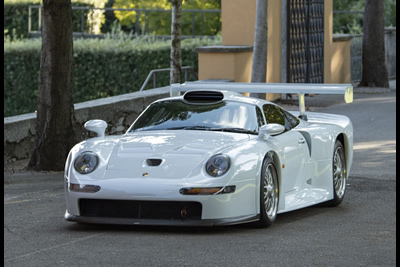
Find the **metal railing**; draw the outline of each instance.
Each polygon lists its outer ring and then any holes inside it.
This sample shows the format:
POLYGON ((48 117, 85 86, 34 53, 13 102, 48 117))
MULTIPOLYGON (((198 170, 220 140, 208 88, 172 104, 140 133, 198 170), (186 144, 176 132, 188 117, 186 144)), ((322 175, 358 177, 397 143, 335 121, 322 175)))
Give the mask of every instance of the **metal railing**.
POLYGON ((355 35, 351 35, 352 39, 350 41, 350 47, 351 67, 351 80, 352 82, 356 82, 361 80, 362 70, 362 48, 363 36, 362 34, 359 34, 355 35))
MULTIPOLYGON (((91 37, 104 38, 105 34, 94 34, 91 32, 85 32, 85 23, 87 23, 87 18, 85 18, 85 11, 96 10, 105 11, 128 11, 136 11, 136 18, 134 24, 135 36, 149 34, 149 14, 152 12, 158 12, 163 13, 168 12, 172 12, 171 10, 157 9, 148 9, 126 8, 106 8, 86 7, 82 7, 72 6, 73 13, 76 9, 80 11, 80 31, 76 32, 73 32, 74 36, 91 37), (145 14, 144 24, 140 20, 141 14, 145 14)), ((204 13, 221 13, 221 10, 186 9, 182 9, 182 13, 191 13, 192 17, 191 26, 192 26, 191 35, 183 35, 182 38, 198 37, 207 36, 204 33, 204 13), (200 13, 200 34, 196 33, 196 24, 195 17, 196 13, 200 13)), ((40 36, 41 29, 42 5, 29 5, 28 31, 28 35, 32 37, 36 37, 40 36), (32 27, 32 12, 34 9, 38 9, 38 29, 33 31, 32 27)), ((170 38, 169 34, 168 36, 160 35, 160 37, 166 38, 170 38)))
MULTIPOLYGON (((352 38, 350 42, 351 69, 351 81, 356 82, 360 81, 362 77, 362 52, 363 34, 358 34, 356 35, 351 35, 352 38)), ((395 38, 395 28, 385 28, 385 57, 387 69, 389 78, 396 78, 396 47, 395 49, 396 40, 391 38, 395 38), (392 37, 393 33, 394 31, 394 36, 392 37)))
MULTIPOLYGON (((150 72, 147 77, 140 90, 141 91, 146 87, 152 76, 153 78, 153 88, 157 88, 157 73, 168 72, 170 72, 171 68, 165 68, 161 69, 155 69, 151 71, 150 72)), ((184 74, 185 81, 188 81, 188 71, 190 71, 195 77, 197 81, 198 79, 198 77, 195 71, 194 71, 192 67, 189 66, 185 66, 181 68, 183 72, 184 70, 185 76, 184 74)))

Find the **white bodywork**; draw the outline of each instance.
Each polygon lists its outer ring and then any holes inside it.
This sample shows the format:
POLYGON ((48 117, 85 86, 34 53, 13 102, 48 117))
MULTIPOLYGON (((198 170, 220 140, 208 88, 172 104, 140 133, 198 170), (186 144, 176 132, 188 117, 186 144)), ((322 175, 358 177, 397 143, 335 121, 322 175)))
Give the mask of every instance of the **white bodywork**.
MULTIPOLYGON (((353 129, 350 120, 344 116, 318 113, 307 113, 308 120, 303 120, 293 129, 278 135, 260 139, 257 135, 240 133, 186 130, 163 130, 136 132, 117 136, 104 136, 92 138, 75 145, 68 156, 65 171, 65 187, 67 210, 64 218, 71 221, 95 223, 204 225, 231 224, 257 220, 260 212, 260 180, 262 163, 268 153, 273 156, 279 179, 279 199, 278 214, 306 207, 333 199, 332 157, 336 139, 340 136, 343 140, 346 154, 347 176, 349 175, 353 154, 353 129), (149 220, 97 217, 85 217, 80 215, 79 198, 90 199, 103 199, 149 201, 191 201, 201 203, 202 208, 201 221, 169 220, 149 220), (231 163, 230 169, 222 177, 210 177, 205 170, 205 164, 215 154, 223 154, 229 156, 231 163), (97 168, 90 174, 79 174, 74 167, 74 160, 82 151, 89 151, 98 155, 99 161, 97 168), (179 189, 194 187, 224 187, 236 186, 234 193, 205 195, 182 195, 179 189), (70 184, 93 185, 102 188, 97 192, 73 192, 70 188, 70 184), (162 160, 158 166, 150 166, 148 159, 162 160)), ((259 106, 271 102, 249 98, 233 92, 223 91, 224 100, 228 100, 249 103, 259 106)), ((300 112, 291 112, 298 117, 300 112)), ((176 95, 174 99, 183 98, 176 95)))

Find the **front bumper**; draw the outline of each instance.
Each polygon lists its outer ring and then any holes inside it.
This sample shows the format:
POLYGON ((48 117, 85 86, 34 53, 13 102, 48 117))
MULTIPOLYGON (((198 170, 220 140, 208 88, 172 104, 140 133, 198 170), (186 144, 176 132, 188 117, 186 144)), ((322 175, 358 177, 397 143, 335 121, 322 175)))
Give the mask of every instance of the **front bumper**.
POLYGON ((232 193, 208 195, 183 195, 178 192, 182 187, 199 186, 198 184, 175 184, 150 181, 137 181, 126 179, 117 179, 105 181, 97 181, 96 185, 102 188, 98 192, 92 193, 71 191, 68 187, 68 181, 65 186, 66 200, 66 208, 65 219, 69 221, 88 223, 115 224, 144 225, 183 225, 194 226, 227 225, 254 221, 258 219, 258 211, 255 184, 250 180, 235 183, 236 191, 232 193), (172 215, 162 215, 167 209, 172 215), (199 208, 193 208, 192 203, 198 204, 199 208), (144 203, 142 207, 137 207, 136 203, 144 203), (187 207, 187 214, 183 211, 183 207, 187 207), (166 203, 173 203, 166 207, 166 203), (150 207, 146 204, 151 203, 150 207), (146 216, 142 215, 147 212, 146 216), (140 213, 135 215, 132 213, 140 213))

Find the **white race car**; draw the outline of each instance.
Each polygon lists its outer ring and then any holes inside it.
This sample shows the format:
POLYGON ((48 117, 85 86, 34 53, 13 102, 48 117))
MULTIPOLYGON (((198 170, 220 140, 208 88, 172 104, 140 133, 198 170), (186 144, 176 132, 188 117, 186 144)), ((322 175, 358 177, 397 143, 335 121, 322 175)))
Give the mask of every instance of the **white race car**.
POLYGON ((351 121, 346 116, 318 113, 305 113, 304 94, 344 94, 346 102, 352 102, 352 87, 348 85, 302 84, 208 83, 171 84, 171 97, 156 101, 149 105, 123 135, 105 136, 106 123, 101 120, 90 120, 85 125, 87 130, 96 132, 98 136, 79 143, 72 148, 68 156, 65 168, 66 220, 85 223, 148 225, 225 225, 251 222, 260 227, 271 226, 278 214, 325 202, 329 206, 339 205, 343 200, 353 156, 353 130, 351 121), (299 95, 300 112, 288 112, 272 102, 245 96, 238 92, 294 93, 299 95))

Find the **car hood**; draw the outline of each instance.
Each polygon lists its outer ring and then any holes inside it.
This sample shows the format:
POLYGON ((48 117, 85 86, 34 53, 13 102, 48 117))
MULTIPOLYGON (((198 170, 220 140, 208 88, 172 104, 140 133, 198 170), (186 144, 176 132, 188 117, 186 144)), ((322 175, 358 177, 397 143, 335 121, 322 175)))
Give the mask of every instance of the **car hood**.
POLYGON ((203 162, 207 161, 211 156, 250 138, 248 134, 227 133, 203 131, 182 130, 178 131, 149 131, 124 135, 117 143, 111 153, 106 171, 106 177, 111 178, 115 177, 140 178, 179 179, 186 178, 201 167, 203 162))

